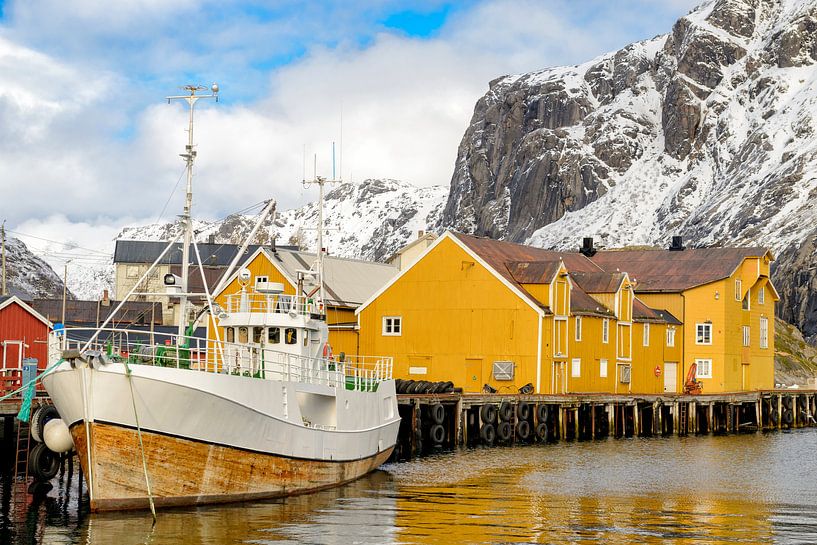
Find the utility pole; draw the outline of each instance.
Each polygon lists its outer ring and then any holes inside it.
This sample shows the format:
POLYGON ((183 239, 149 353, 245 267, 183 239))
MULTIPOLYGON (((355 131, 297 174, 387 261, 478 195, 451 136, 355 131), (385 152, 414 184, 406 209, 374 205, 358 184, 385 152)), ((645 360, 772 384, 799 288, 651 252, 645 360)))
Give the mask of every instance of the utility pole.
POLYGON ((65 326, 66 307, 67 287, 67 277, 68 265, 72 260, 67 260, 64 265, 64 275, 63 280, 64 284, 63 286, 62 309, 61 323, 65 326))
POLYGON ((191 216, 193 176, 193 165, 196 155, 193 138, 194 108, 197 101, 203 98, 213 98, 218 101, 219 86, 214 83, 210 89, 212 93, 208 95, 196 94, 198 92, 207 90, 205 86, 195 85, 187 85, 182 88, 190 94, 166 97, 169 103, 173 100, 185 100, 189 106, 188 143, 184 152, 181 156, 185 161, 186 165, 187 177, 186 195, 183 215, 181 217, 184 229, 181 281, 180 314, 177 343, 183 344, 187 317, 189 263, 190 257, 190 246, 193 232, 191 216))
POLYGON ((0 295, 4 296, 7 295, 6 278, 6 263, 5 244, 6 240, 5 233, 5 221, 4 219, 1 226, 0 224, 0 238, 3 240, 0 244, 1 248, 2 260, 2 291, 0 295))

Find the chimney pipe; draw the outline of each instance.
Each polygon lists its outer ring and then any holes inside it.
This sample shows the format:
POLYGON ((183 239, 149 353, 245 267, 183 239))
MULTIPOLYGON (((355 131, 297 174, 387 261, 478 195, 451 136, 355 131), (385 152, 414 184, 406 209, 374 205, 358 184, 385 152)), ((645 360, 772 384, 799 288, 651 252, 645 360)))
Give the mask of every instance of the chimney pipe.
POLYGON ((418 235, 417 237, 418 239, 423 237, 424 235, 424 230, 418 230, 418 235))
POLYGON ((102 306, 110 306, 110 302, 109 291, 108 289, 104 289, 103 292, 102 300, 101 302, 102 306))
POLYGON ((594 248, 594 242, 592 237, 584 237, 582 241, 582 245, 579 250, 581 254, 587 257, 592 257, 597 252, 594 248))
POLYGON ((215 235, 216 234, 212 233, 208 235, 208 243, 212 245, 215 244, 215 235))
POLYGON ((669 250, 672 251, 682 251, 686 248, 683 243, 683 236, 672 236, 671 243, 669 250))

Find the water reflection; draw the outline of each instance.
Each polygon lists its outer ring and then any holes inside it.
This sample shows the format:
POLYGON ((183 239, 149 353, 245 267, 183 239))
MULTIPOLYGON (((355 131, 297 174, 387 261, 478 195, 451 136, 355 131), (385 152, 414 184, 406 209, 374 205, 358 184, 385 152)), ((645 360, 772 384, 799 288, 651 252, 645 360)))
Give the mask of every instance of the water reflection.
POLYGON ((0 542, 88 544, 299 543, 335 544, 366 543, 599 543, 624 544, 817 543, 817 481, 814 477, 817 429, 794 432, 721 437, 614 440, 589 443, 471 450, 444 454, 409 463, 392 464, 346 487, 284 500, 199 508, 161 510, 154 528, 147 512, 87 515, 87 496, 79 502, 78 476, 65 472, 46 495, 27 496, 28 503, 15 502, 12 482, 2 482, 0 542))

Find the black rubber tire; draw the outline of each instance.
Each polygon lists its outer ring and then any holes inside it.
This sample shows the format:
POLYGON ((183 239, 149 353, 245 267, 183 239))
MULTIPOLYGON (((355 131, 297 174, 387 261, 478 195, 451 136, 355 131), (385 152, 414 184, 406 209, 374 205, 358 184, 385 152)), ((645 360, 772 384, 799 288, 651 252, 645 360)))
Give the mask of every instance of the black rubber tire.
POLYGON ((791 409, 792 407, 792 398, 789 396, 785 396, 783 399, 783 407, 787 409, 791 409))
POLYGON ((56 407, 52 405, 42 405, 33 414, 30 422, 31 435, 33 439, 39 443, 43 443, 43 432, 45 424, 50 420, 60 417, 56 407))
POLYGON ((531 408, 530 404, 522 402, 518 404, 517 409, 517 418, 520 420, 529 420, 531 412, 531 408))
POLYGON ((541 422, 536 425, 535 431, 536 437, 541 441, 546 441, 548 433, 547 425, 543 422, 541 422))
POLYGON ((772 410, 769 414, 770 420, 773 425, 777 425, 778 424, 779 418, 777 410, 772 410))
POLYGON ((513 415, 513 405, 508 401, 502 401, 499 407, 499 417, 501 421, 505 422, 510 421, 513 415))
POLYGON ((444 386, 441 393, 449 393, 453 392, 454 388, 454 383, 450 381, 444 382, 444 386))
POLYGON ((442 424, 445 418, 445 410, 442 404, 438 403, 429 406, 429 413, 432 419, 435 424, 442 424))
POLYGON ((786 409, 785 411, 784 409, 782 416, 782 420, 785 425, 790 426, 793 422, 793 414, 791 410, 790 409, 786 409))
POLYGON ((806 401, 807 403, 806 397, 802 395, 798 397, 798 404, 801 409, 801 410, 805 411, 807 405, 806 401))
POLYGON ((530 423, 526 420, 521 420, 517 422, 516 429, 516 438, 522 441, 527 441, 530 437, 531 428, 530 423))
POLYGON ((498 424, 497 429, 497 438, 502 442, 506 442, 510 440, 512 433, 512 427, 510 423, 506 421, 503 421, 498 424))
POLYGON ((437 445, 442 444, 445 439, 445 430, 443 426, 439 424, 434 424, 429 430, 429 436, 432 442, 437 445))
POLYGON ((37 443, 32 449, 29 454, 29 472, 38 481, 48 481, 54 477, 59 470, 60 460, 59 454, 52 452, 42 443, 37 443))
POLYGON ((493 424, 488 423, 483 425, 480 429, 480 437, 483 443, 488 446, 492 446, 496 438, 496 432, 493 424))
POLYGON ((491 404, 487 404, 480 407, 480 417, 483 423, 492 424, 496 423, 497 417, 497 410, 495 405, 491 404))
POLYGON ((538 404, 536 410, 537 422, 542 423, 546 423, 548 419, 548 412, 549 414, 548 406, 544 404, 538 404))

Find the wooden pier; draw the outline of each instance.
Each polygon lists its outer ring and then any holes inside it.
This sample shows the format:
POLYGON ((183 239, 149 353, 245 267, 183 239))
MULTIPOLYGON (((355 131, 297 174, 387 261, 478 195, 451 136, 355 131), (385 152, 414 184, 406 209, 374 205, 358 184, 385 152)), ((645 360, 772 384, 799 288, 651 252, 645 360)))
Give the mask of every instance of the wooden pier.
POLYGON ((398 407, 402 420, 393 460, 404 460, 441 449, 482 445, 487 446, 554 442, 561 440, 588 440, 616 437, 721 434, 796 428, 817 425, 817 390, 780 390, 772 391, 690 395, 665 394, 661 395, 568 394, 564 395, 483 394, 398 394, 398 407))

